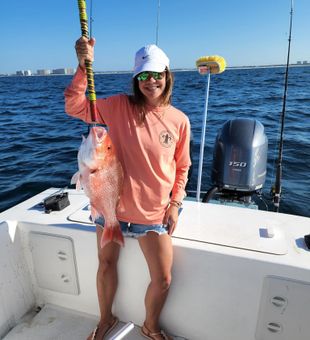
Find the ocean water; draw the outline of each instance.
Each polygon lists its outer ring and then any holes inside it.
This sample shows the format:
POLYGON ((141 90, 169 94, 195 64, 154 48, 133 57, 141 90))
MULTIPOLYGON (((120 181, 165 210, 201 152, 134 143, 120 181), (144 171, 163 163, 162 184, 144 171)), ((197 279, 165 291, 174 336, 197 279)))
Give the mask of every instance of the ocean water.
MULTIPOLYGON (((1 133, 0 156, 0 212, 20 202, 49 187, 64 187, 70 185, 70 179, 77 169, 77 153, 82 134, 87 134, 87 124, 68 116, 64 113, 64 89, 70 82, 71 76, 34 76, 30 77, 0 77, 0 119, 1 133)), ((280 130, 280 118, 284 88, 285 67, 274 68, 230 69, 219 75, 211 76, 202 185, 202 190, 207 190, 211 187, 210 175, 214 142, 218 131, 227 120, 243 117, 258 119, 264 126, 269 141, 267 176, 263 191, 264 199, 271 210, 269 192, 275 180, 275 170, 280 130)), ((289 84, 286 111, 284 142, 282 196, 280 212, 310 217, 310 67, 292 67, 289 72, 289 84)), ((173 104, 188 115, 191 122, 194 139, 193 156, 193 172, 188 188, 192 190, 196 189, 202 119, 204 110, 206 78, 201 76, 195 71, 175 72, 175 84, 173 98, 173 104)), ((123 92, 130 92, 131 84, 131 74, 102 74, 95 77, 97 98, 123 92)))

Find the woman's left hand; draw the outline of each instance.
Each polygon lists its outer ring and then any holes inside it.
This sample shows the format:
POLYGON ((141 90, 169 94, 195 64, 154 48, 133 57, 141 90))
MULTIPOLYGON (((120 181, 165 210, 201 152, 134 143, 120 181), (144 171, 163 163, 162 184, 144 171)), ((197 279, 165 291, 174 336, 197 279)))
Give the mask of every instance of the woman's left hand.
POLYGON ((179 208, 174 205, 170 205, 166 211, 163 222, 163 224, 167 225, 168 229, 168 234, 171 236, 175 230, 178 220, 178 212, 179 208))

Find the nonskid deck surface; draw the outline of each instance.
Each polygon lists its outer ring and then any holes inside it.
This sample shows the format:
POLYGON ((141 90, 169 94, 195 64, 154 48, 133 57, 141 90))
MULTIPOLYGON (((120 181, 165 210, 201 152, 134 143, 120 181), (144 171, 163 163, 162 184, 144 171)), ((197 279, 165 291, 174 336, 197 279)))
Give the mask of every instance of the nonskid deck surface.
MULTIPOLYGON (((94 329, 98 321, 96 317, 60 307, 47 304, 37 313, 31 313, 27 316, 4 337, 3 340, 43 340, 85 340, 94 329)), ((146 339, 140 335, 140 327, 136 326, 133 330, 122 339, 127 340, 142 340, 146 339)), ((127 323, 123 322, 119 322, 115 328, 106 339, 108 340, 122 328, 127 323)), ((179 337, 173 337, 174 340, 186 340, 185 338, 179 337)))

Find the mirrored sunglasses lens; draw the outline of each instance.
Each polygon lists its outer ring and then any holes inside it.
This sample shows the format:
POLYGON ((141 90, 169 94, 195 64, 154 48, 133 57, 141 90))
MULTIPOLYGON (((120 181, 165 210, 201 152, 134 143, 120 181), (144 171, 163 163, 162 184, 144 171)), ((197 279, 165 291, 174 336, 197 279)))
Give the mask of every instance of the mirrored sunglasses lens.
POLYGON ((137 78, 139 81, 144 81, 148 79, 149 75, 149 73, 147 72, 143 72, 139 74, 137 78))
POLYGON ((158 80, 162 78, 162 77, 161 73, 157 72, 152 72, 152 77, 156 80, 158 80))

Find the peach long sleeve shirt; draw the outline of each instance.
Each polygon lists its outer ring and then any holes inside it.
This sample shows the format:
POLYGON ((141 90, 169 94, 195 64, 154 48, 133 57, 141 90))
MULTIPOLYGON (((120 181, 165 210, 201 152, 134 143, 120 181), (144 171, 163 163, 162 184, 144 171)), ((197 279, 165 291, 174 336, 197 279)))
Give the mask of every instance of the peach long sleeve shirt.
MULTIPOLYGON (((118 220, 148 225, 162 223, 165 212, 170 200, 182 201, 185 195, 185 187, 187 180, 188 170, 191 164, 189 148, 190 140, 190 125, 188 117, 182 112, 172 106, 165 108, 154 108, 147 112, 145 121, 143 125, 137 123, 137 107, 129 101, 128 96, 123 94, 109 97, 105 99, 97 99, 97 106, 99 123, 105 123, 109 129, 109 133, 124 171, 124 184, 117 211, 118 220)), ((89 123, 91 122, 91 118, 89 101, 85 94, 87 86, 86 73, 79 67, 72 81, 65 91, 65 109, 68 114, 89 123)))

